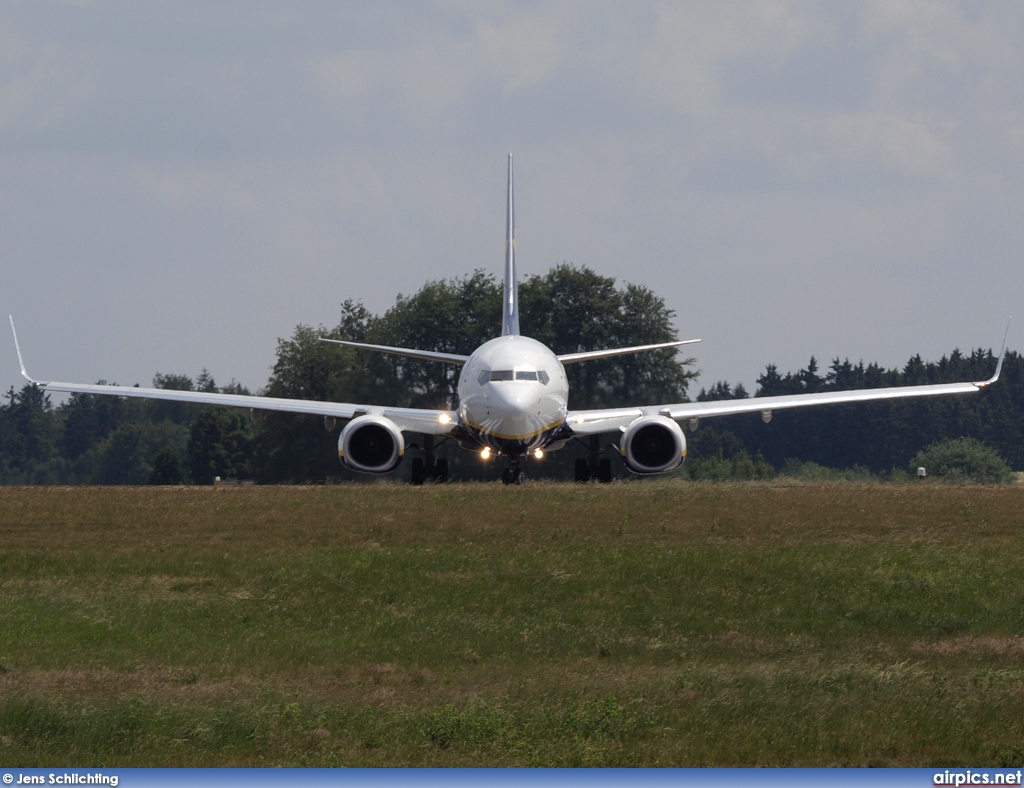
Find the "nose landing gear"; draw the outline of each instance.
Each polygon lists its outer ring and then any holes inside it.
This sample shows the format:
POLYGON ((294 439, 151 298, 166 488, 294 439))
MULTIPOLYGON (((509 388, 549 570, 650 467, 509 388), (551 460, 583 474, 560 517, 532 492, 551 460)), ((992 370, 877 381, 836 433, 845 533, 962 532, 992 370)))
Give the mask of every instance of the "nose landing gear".
POLYGON ((502 475, 502 483, 506 485, 522 485, 525 481, 525 474, 521 469, 518 460, 511 460, 508 467, 503 470, 502 475))

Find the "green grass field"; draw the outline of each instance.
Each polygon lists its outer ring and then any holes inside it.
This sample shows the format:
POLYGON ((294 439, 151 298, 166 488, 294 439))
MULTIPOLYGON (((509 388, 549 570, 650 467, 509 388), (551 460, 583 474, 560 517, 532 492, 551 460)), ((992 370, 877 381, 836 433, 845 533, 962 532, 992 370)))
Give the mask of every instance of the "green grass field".
POLYGON ((1018 766, 1024 763, 1024 488, 890 485, 706 485, 668 480, 595 486, 532 483, 522 488, 475 484, 415 488, 388 484, 296 488, 0 488, 0 765, 689 766, 693 765, 1018 766))

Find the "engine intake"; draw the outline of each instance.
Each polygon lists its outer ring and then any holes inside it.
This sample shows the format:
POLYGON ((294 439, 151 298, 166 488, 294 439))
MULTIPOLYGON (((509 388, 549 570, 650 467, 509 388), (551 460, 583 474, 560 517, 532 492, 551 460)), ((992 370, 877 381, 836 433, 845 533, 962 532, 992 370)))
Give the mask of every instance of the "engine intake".
POLYGON ((374 473, 386 473, 396 468, 402 460, 405 446, 402 432, 395 423, 385 417, 365 415, 351 420, 342 430, 338 443, 339 458, 344 466, 355 471, 374 473))
POLYGON ((664 473, 679 467, 685 459, 686 445, 684 434, 676 422, 663 416, 648 416, 636 420, 627 428, 620 442, 620 450, 626 467, 633 473, 644 474, 664 473))

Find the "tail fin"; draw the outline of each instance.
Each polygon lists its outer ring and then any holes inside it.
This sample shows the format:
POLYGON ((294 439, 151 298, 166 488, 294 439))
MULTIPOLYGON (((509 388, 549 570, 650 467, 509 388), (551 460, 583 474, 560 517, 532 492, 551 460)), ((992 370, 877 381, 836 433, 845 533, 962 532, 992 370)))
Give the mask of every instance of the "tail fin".
POLYGON ((506 240, 506 255, 504 279, 502 335, 519 335, 520 331, 515 256, 514 207, 512 154, 509 154, 508 163, 507 227, 506 240))

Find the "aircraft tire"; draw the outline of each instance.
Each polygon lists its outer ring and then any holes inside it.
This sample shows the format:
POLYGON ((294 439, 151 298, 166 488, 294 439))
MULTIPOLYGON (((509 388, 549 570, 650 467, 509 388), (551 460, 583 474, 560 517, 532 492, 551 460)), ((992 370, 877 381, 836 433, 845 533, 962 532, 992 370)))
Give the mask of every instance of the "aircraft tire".
POLYGON ((436 483, 446 483, 448 480, 449 467, 448 469, 448 460, 445 458, 440 458, 436 460, 434 471, 433 478, 436 483))
POLYGON ((599 464, 597 477, 599 482, 603 484, 611 483, 612 478, 612 471, 611 460, 608 458, 601 458, 599 464))
POLYGON ((525 472, 517 467, 515 468, 507 468, 503 470, 501 479, 503 484, 508 485, 522 485, 525 481, 525 472))
POLYGON ((590 470, 588 461, 584 458, 576 458, 574 466, 574 481, 578 483, 587 483, 590 478, 590 470))
POLYGON ((415 486, 423 485, 425 478, 425 466, 423 458, 414 458, 411 463, 411 484, 415 486))

